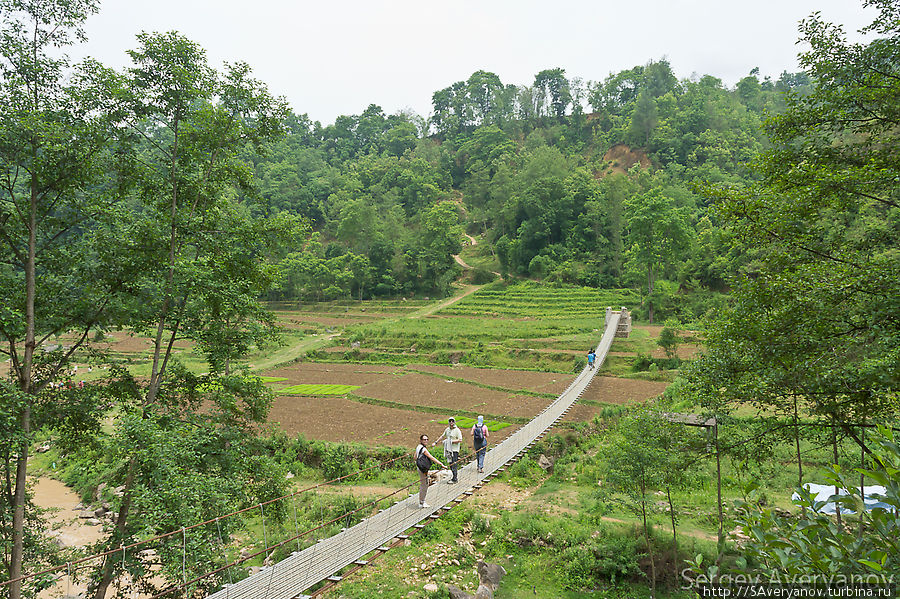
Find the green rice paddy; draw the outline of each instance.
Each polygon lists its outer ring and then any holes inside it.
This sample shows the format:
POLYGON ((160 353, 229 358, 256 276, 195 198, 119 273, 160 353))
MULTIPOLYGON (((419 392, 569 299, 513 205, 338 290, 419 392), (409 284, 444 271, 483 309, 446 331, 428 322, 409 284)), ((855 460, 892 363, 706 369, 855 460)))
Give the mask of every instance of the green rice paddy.
POLYGON ((360 386, 333 384, 298 384, 280 389, 276 389, 276 392, 281 395, 302 395, 311 396, 334 395, 343 395, 356 390, 360 386))

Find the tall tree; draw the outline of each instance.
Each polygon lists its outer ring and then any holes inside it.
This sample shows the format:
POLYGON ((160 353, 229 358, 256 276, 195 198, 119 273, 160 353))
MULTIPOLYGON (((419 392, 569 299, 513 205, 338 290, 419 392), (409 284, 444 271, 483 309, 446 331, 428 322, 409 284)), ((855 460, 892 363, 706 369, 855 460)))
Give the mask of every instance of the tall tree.
POLYGON ((63 50, 82 37, 81 25, 97 9, 94 0, 50 0, 39 2, 0 0, 0 290, 0 334, 4 343, 0 352, 10 359, 12 380, 0 382, 0 416, 6 441, 0 504, 3 542, 10 552, 3 559, 10 578, 9 597, 17 599, 23 594, 21 577, 24 560, 42 557, 28 553, 26 541, 26 469, 32 436, 46 411, 62 398, 49 387, 66 368, 72 355, 85 343, 92 328, 107 323, 121 288, 114 275, 100 267, 97 230, 108 225, 115 203, 100 191, 103 178, 101 164, 111 129, 97 103, 88 72, 73 69, 63 50), (43 342, 64 332, 74 332, 74 341, 49 353, 43 342))
POLYGON ((900 411, 900 278, 900 197, 896 183, 900 176, 898 124, 900 117, 900 14, 894 1, 868 1, 881 13, 867 30, 877 38, 868 43, 849 43, 841 27, 826 23, 815 14, 801 24, 802 41, 811 48, 800 59, 816 83, 811 93, 789 95, 786 112, 767 123, 773 146, 755 162, 762 179, 750 188, 711 188, 737 246, 757 256, 733 282, 735 305, 714 322, 708 338, 708 355, 701 363, 696 380, 734 400, 752 399, 778 406, 787 398, 802 398, 801 406, 866 446, 853 424, 894 415, 900 411))
POLYGON ((690 244, 690 232, 685 219, 665 190, 661 188, 654 188, 648 192, 631 198, 626 203, 627 243, 631 245, 633 258, 646 271, 648 290, 648 315, 652 324, 654 316, 654 307, 652 298, 657 275, 663 267, 680 257, 690 244))
MULTIPOLYGON (((227 65, 222 74, 209 67, 203 49, 176 33, 156 34, 139 34, 139 49, 129 52, 134 65, 122 76, 108 74, 117 85, 117 93, 110 98, 124 125, 123 138, 130 142, 130 152, 121 158, 122 177, 129 181, 139 207, 132 219, 122 222, 120 234, 131 257, 131 275, 136 298, 132 323, 152 338, 150 374, 138 394, 124 398, 120 455, 123 460, 120 483, 125 486, 110 544, 116 547, 143 529, 132 522, 132 507, 148 500, 146 493, 158 464, 144 458, 164 431, 188 420, 225 444, 229 436, 239 434, 246 422, 263 418, 269 397, 262 390, 228 375, 229 362, 259 338, 267 323, 266 313, 257 304, 258 295, 272 284, 275 274, 261 259, 272 230, 236 203, 233 188, 249 189, 250 168, 240 156, 246 146, 256 146, 279 137, 287 111, 283 101, 272 97, 243 64, 227 65), (198 341, 209 361, 210 373, 201 384, 178 364, 172 348, 179 337, 198 341), (211 406, 200 411, 204 399, 211 406)), ((105 596, 117 567, 115 559, 105 561, 92 593, 98 599, 105 596)))
POLYGON ((564 69, 557 68, 544 70, 536 74, 533 88, 539 101, 539 117, 551 111, 553 115, 560 123, 564 119, 567 107, 572 103, 572 97, 564 69))

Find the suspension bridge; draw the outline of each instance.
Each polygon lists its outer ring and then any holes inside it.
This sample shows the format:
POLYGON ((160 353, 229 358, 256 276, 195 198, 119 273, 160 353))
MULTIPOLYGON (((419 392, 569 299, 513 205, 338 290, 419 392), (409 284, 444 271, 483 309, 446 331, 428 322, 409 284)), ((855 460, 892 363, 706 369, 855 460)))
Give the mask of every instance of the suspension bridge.
POLYGON ((439 512, 460 502, 495 475, 503 472, 506 466, 520 457, 555 424, 564 417, 583 393, 605 359, 619 326, 621 313, 607 309, 605 330, 597 347, 595 368, 585 367, 565 391, 533 419, 501 442, 487 451, 484 462, 484 472, 479 474, 473 462, 459 468, 459 484, 436 484, 429 487, 428 498, 433 507, 420 509, 416 493, 332 536, 324 539, 234 584, 227 584, 220 590, 210 595, 207 599, 307 599, 312 596, 304 593, 322 581, 338 582, 342 577, 336 573, 351 565, 362 567, 369 563, 363 558, 370 554, 377 555, 388 550, 390 544, 407 538, 407 532, 424 526, 421 522, 438 517, 439 512))

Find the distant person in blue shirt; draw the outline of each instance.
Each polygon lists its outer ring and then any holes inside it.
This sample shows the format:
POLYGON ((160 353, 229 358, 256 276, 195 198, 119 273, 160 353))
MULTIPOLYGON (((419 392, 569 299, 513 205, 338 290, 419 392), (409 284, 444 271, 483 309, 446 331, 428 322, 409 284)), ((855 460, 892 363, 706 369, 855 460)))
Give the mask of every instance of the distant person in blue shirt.
POLYGON ((590 369, 593 369, 594 367, 596 357, 594 349, 590 349, 587 356, 588 365, 590 369))

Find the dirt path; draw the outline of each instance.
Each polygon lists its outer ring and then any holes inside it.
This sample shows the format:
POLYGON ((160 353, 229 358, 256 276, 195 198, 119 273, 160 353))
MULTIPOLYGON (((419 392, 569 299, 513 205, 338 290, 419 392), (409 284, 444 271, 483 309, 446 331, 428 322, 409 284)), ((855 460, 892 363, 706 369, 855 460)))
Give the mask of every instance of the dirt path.
POLYGON ((457 264, 468 270, 470 270, 473 268, 464 261, 462 259, 459 255, 453 255, 453 257, 457 264))
POLYGON ((468 238, 470 242, 470 243, 473 247, 478 245, 478 243, 476 239, 470 235, 464 232, 464 236, 468 238))
POLYGON ((473 293, 482 287, 481 285, 464 285, 462 293, 442 301, 436 304, 422 309, 409 316, 409 318, 418 318, 431 315, 457 302, 467 296, 473 293))
POLYGON ((256 364, 250 365, 251 370, 255 372, 263 372, 274 368, 280 365, 292 362, 306 352, 312 350, 321 348, 327 345, 331 340, 340 335, 336 333, 325 336, 319 336, 305 339, 294 345, 284 347, 264 359, 256 361, 256 364))

